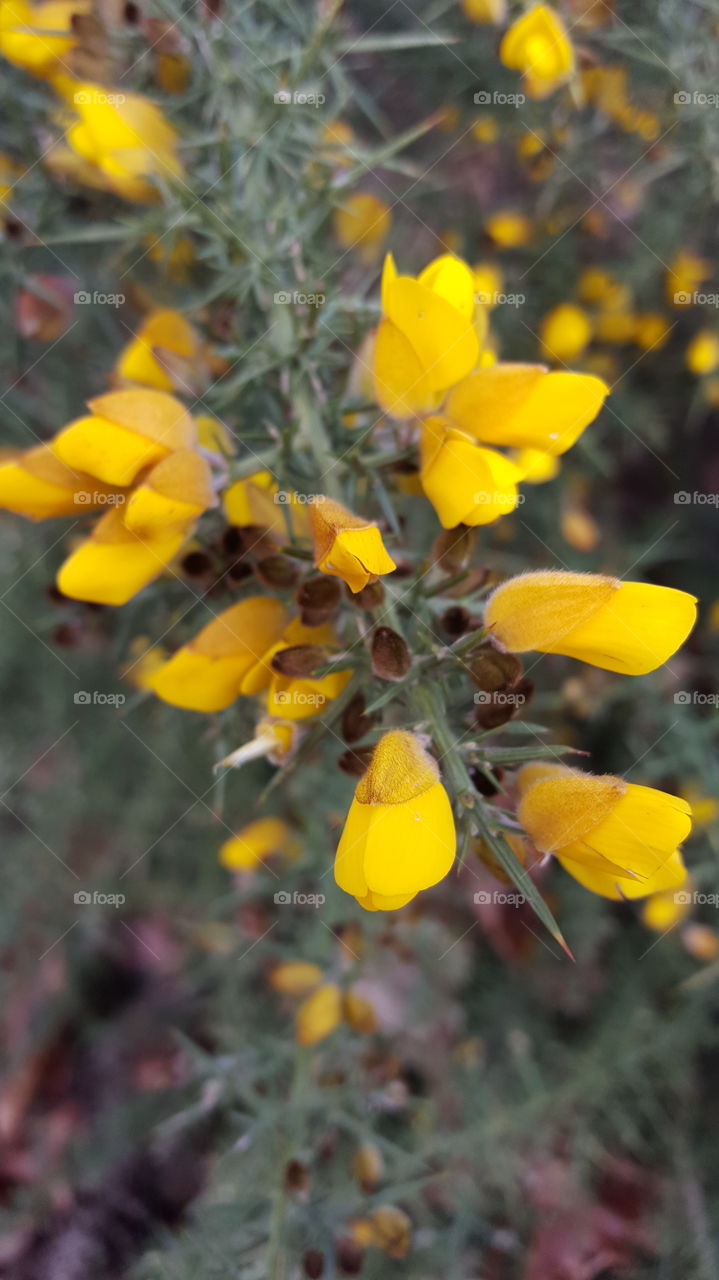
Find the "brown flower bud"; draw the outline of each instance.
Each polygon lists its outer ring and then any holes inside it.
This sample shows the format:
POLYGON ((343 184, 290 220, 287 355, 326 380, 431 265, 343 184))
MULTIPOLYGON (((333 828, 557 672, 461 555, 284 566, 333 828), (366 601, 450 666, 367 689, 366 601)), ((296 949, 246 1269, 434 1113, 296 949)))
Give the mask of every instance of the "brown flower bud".
POLYGON ((259 560, 255 566, 255 575, 262 584, 270 588, 285 590, 292 588, 298 580, 300 570, 290 559, 276 553, 259 560))
POLYGON ((475 539, 475 530, 461 524, 452 529, 442 531, 435 540, 430 555, 433 562, 437 564, 449 574, 457 573, 463 568, 468 565, 475 539))
POLYGON ((314 1249, 310 1249, 305 1254, 303 1258, 303 1266, 304 1272, 308 1280, 321 1280, 325 1270, 325 1260, 324 1255, 320 1250, 314 1249))
POLYGON ((307 1165, 295 1158, 286 1163, 284 1174, 284 1180, 285 1188, 289 1191, 297 1194, 301 1194, 309 1189, 310 1183, 310 1173, 307 1165))
POLYGON ((308 676, 328 660, 328 654, 320 645, 300 644, 281 649, 273 656, 270 663, 272 670, 279 674, 294 677, 301 677, 308 676))
POLYGON ((473 720, 476 725, 484 729, 495 729, 508 722, 521 712, 531 697, 534 688, 533 683, 524 677, 516 683, 506 688, 492 691, 482 691, 474 695, 475 709, 473 720))
POLYGON ((374 751, 374 745, 369 745, 348 750, 340 754, 337 759, 337 765, 344 772, 350 776, 360 778, 366 773, 374 751))
POLYGON ((331 619, 339 608, 342 594, 340 582, 337 578, 319 575, 305 580, 300 586, 296 594, 296 600, 301 612, 301 622, 307 626, 316 626, 331 619))
POLYGON ((364 1252, 360 1245, 348 1237, 344 1237, 337 1242, 336 1251, 336 1263, 341 1274, 353 1276, 359 1274, 362 1269, 364 1258, 364 1252))
POLYGON ((347 594, 352 603, 366 611, 371 611, 378 608, 383 604, 385 597, 385 589, 381 581, 370 583, 360 591, 355 594, 350 593, 347 588, 347 594))
POLYGON ((347 743, 351 744, 360 740, 374 725, 377 717, 365 715, 366 701, 363 692, 357 692, 344 710, 341 725, 342 736, 347 743))
POLYGON ((473 680, 479 689, 492 692, 513 687, 522 675, 523 668, 520 660, 516 655, 509 653, 502 653, 492 645, 488 644, 473 652, 470 668, 473 680))
POLYGON ((439 624, 452 640, 457 639, 472 628, 472 618, 469 612, 464 606, 454 605, 446 609, 439 619, 439 624))
POLYGON ((384 1175, 384 1161, 380 1150, 374 1143, 363 1143, 357 1150, 353 1158, 351 1167, 353 1176, 366 1193, 373 1192, 384 1175))
POLYGON ((408 673, 412 664, 412 655, 404 639, 390 627, 382 626, 376 628, 372 636, 371 661, 373 672, 383 680, 400 680, 408 673))

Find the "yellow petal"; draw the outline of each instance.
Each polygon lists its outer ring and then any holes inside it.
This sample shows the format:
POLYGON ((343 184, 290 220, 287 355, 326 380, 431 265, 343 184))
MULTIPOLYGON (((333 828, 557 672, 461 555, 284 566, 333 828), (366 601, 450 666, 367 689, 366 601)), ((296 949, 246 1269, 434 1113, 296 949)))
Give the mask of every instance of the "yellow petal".
POLYGON ((375 398, 382 409, 393 417, 401 419, 409 418, 432 409, 437 401, 438 395, 416 352, 409 339, 386 317, 381 321, 376 334, 373 355, 373 382, 375 398))
POLYGON ((35 520, 64 515, 77 515, 109 505, 116 499, 122 500, 122 494, 98 481, 95 477, 68 467, 56 456, 49 445, 41 445, 15 457, 10 457, 0 463, 0 507, 35 520))
POLYGON ((287 823, 275 817, 264 817, 251 822, 235 835, 223 843, 219 852, 219 859, 222 865, 233 871, 251 869, 264 863, 265 859, 275 854, 283 854, 290 857, 296 854, 298 846, 293 834, 287 823))
POLYGON ((598 414, 608 390, 604 381, 591 375, 546 370, 543 366, 500 363, 471 375, 450 392, 445 407, 445 414, 456 426, 485 443, 516 447, 529 447, 554 455, 561 454, 571 447, 585 428, 598 414))
POLYGON ((296 1038, 299 1045, 311 1046, 325 1039, 342 1022, 342 993, 336 984, 328 983, 321 986, 303 1001, 297 1012, 296 1027, 296 1038))
POLYGON ((126 526, 136 532, 145 535, 171 528, 183 529, 193 522, 214 502, 210 468, 207 462, 195 450, 178 450, 157 464, 130 496, 125 509, 124 518, 126 526))
POLYGON ((275 990, 288 995, 302 995, 310 991, 322 981, 322 971, 318 965, 307 961, 289 961, 276 965, 271 971, 268 978, 270 986, 275 990))
POLYGON ((645 674, 663 664, 683 644, 696 619, 696 598, 677 589, 643 583, 628 583, 600 575, 541 570, 508 580, 497 589, 486 604, 485 621, 497 642, 506 650, 514 652, 536 651, 562 654, 623 674, 645 674))
POLYGON ((472 319, 475 303, 475 282, 473 272, 462 260, 451 254, 446 254, 437 258, 424 269, 417 278, 419 283, 429 289, 439 297, 443 298, 462 315, 468 319, 472 319))
POLYGON ((244 479, 237 480, 224 491, 222 499, 225 514, 230 524, 240 527, 252 525, 255 521, 254 512, 251 505, 250 487, 254 486, 270 493, 276 492, 278 487, 274 478, 270 472, 260 471, 244 479))
POLYGON ((463 433, 451 429, 443 419, 429 418, 424 422, 421 440, 421 481, 424 492, 433 505, 444 528, 453 528, 462 523, 473 526, 491 523, 514 509, 520 500, 516 485, 523 475, 515 463, 496 451, 482 448, 463 433))
POLYGON ((518 782, 521 797, 517 810, 518 820, 541 853, 554 853, 592 831, 608 816, 627 789, 627 785, 622 779, 611 776, 597 776, 561 766, 548 770, 532 764, 519 771, 518 782))
POLYGON ((384 547, 380 532, 375 525, 349 511, 340 504, 324 497, 310 505, 309 518, 314 547, 316 567, 328 575, 342 578, 354 593, 358 592, 380 575, 392 572, 397 567, 384 547))
POLYGON ((187 535, 186 531, 170 531, 144 539, 125 528, 119 510, 114 509, 101 517, 91 536, 76 549, 62 565, 57 577, 57 584, 61 592, 68 597, 101 604, 122 605, 162 572, 179 551, 187 535))
POLYGON ((540 4, 531 8, 515 21, 506 32, 500 45, 499 56, 504 66, 522 71, 533 83, 537 97, 541 86, 553 87, 571 74, 574 64, 572 44, 559 14, 548 5, 540 4))
POLYGON ((616 900, 627 899, 634 899, 671 889, 678 889, 686 880, 686 870, 680 854, 676 853, 661 863, 657 862, 656 870, 639 879, 623 878, 612 870, 604 871, 588 868, 582 863, 561 855, 558 859, 564 868, 586 889, 601 896, 616 900))
POLYGON ((467 375, 476 364, 479 356, 479 344, 470 319, 439 295, 410 277, 399 276, 393 281, 388 293, 387 317, 409 341, 416 355, 428 385, 434 390, 442 390, 453 385, 467 375))
MULTIPOLYGON (((157 695, 171 704, 188 709, 209 712, 221 710, 230 705, 242 690, 243 679, 262 662, 263 656, 281 634, 284 621, 284 609, 279 601, 266 597, 248 597, 216 617, 161 667, 151 680, 151 686, 157 695)), ((271 674, 268 668, 263 668, 264 682, 268 682, 271 674)), ((262 680, 257 680, 257 687, 262 688, 262 680)))
POLYGON ((197 356, 200 345, 198 335, 191 324, 178 312, 168 309, 158 309, 150 314, 121 353, 115 367, 120 378, 162 391, 169 392, 173 390, 173 380, 153 352, 156 347, 166 349, 187 360, 191 360, 197 356))

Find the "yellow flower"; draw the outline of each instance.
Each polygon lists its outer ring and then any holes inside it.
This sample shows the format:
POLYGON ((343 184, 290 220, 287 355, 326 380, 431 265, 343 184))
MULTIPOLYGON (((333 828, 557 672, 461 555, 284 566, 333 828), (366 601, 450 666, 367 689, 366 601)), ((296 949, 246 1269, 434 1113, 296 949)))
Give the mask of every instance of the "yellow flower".
POLYGON ((456 840, 453 816, 448 796, 440 780, 438 767, 413 734, 400 730, 392 730, 382 736, 375 749, 368 771, 358 783, 335 858, 335 879, 340 887, 354 896, 367 910, 391 910, 405 905, 420 891, 440 881, 449 871, 454 861, 456 840))
POLYGON ((124 511, 124 522, 127 528, 142 536, 150 536, 163 531, 188 529, 215 501, 209 465, 195 450, 186 449, 176 451, 154 466, 129 496, 124 511))
POLYGON ((492 143, 496 141, 499 136, 499 128, 496 119, 491 116, 484 116, 474 123, 471 130, 472 137, 479 142, 484 143, 492 143))
POLYGON ((157 178, 166 182, 181 177, 183 170, 177 154, 177 135, 158 107, 141 95, 114 93, 97 84, 66 79, 57 85, 79 118, 66 129, 66 143, 94 176, 94 181, 111 191, 129 200, 142 202, 155 201, 158 197, 157 178))
POLYGON ((151 687, 160 698, 173 705, 197 711, 214 712, 228 707, 239 694, 259 692, 269 684, 272 674, 264 656, 281 635, 285 620, 284 608, 279 601, 268 597, 247 597, 218 615, 189 642, 176 652, 151 678, 151 687))
POLYGON ((682 249, 677 254, 667 272, 665 280, 665 288, 667 300, 672 305, 681 306, 692 305, 694 291, 712 274, 712 265, 709 260, 701 258, 692 251, 682 249))
POLYGON ((113 486, 127 486, 134 482, 140 471, 161 461, 176 450, 192 448, 196 441, 195 425, 187 410, 174 398, 156 390, 134 389, 104 394, 88 402, 91 415, 76 420, 63 429, 52 441, 53 452, 69 467, 84 471, 113 486))
POLYGON ((470 375, 450 392, 443 413, 457 427, 484 444, 533 449, 554 455, 562 454, 573 445, 579 436, 600 410, 609 388, 602 380, 591 375, 560 371, 548 371, 545 366, 508 363, 500 363, 470 375))
POLYGON ((391 254, 386 257, 382 283, 383 317, 376 334, 373 356, 374 389, 377 401, 386 412, 397 418, 407 418, 434 408, 442 392, 468 374, 479 358, 479 343, 472 323, 474 310, 474 281, 470 268, 458 258, 448 254, 435 259, 415 278, 398 275, 391 254))
POLYGON ((705 329, 695 334, 688 345, 686 352, 686 360, 687 368, 696 375, 701 376, 712 373, 719 367, 719 334, 705 329))
POLYGON ((556 456, 538 449, 524 447, 513 451, 511 455, 522 473, 523 483, 538 484, 547 482, 553 479, 559 474, 560 464, 556 456))
POLYGON ((514 210, 506 209, 497 211, 485 221, 485 230, 497 245, 504 248, 516 248, 528 244, 533 234, 533 225, 529 218, 514 210))
POLYGON ((33 5, 21 0, 0 0, 0 54, 13 64, 41 78, 48 78, 62 69, 67 69, 66 62, 77 41, 72 28, 72 16, 91 12, 91 0, 53 0, 33 5))
POLYGON ((391 224, 391 211, 387 204, 372 194, 359 192, 348 195, 341 207, 336 210, 334 216, 334 228, 336 237, 343 248, 357 250, 359 258, 365 262, 371 262, 377 257, 382 243, 388 235, 391 224))
POLYGON ((106 509, 107 500, 122 494, 88 474, 70 468, 55 455, 50 445, 44 444, 0 461, 0 508, 37 520, 55 516, 80 515, 99 508, 106 509))
POLYGON ((591 339, 592 329, 590 318, 583 309, 571 303, 561 303, 545 314, 540 325, 540 335, 543 351, 546 357, 560 362, 571 361, 581 355, 591 339))
POLYGON ((57 576, 57 586, 63 594, 71 598, 90 602, 117 606, 125 603, 162 572, 179 551, 190 531, 185 528, 169 527, 141 536, 129 529, 123 521, 122 506, 116 506, 104 514, 94 527, 91 535, 75 549, 62 565, 57 576))
POLYGON ((679 847, 691 830, 691 810, 685 801, 652 788, 631 784, 616 776, 594 776, 562 765, 538 764, 525 765, 516 776, 519 799, 517 818, 540 852, 553 855, 575 879, 593 892, 614 899, 643 897, 681 885, 687 878, 679 847))
POLYGON ((566 655, 612 671, 636 675, 651 672, 668 660, 686 639, 696 620, 696 597, 677 589, 648 583, 621 581, 610 576, 559 571, 538 571, 511 578, 497 588, 487 602, 484 620, 499 648, 516 653, 532 650, 566 655))
POLYGON ((318 1043, 328 1037, 342 1021, 343 1014, 342 1005, 342 996, 339 986, 333 983, 325 983, 319 987, 301 1003, 296 1016, 296 1040, 300 1046, 311 1046, 318 1043))
POLYGON ((604 304, 612 295, 617 283, 612 275, 601 268, 595 267, 588 267, 581 274, 577 283, 577 293, 582 302, 604 304))
POLYGON ((572 44, 563 22, 558 12, 546 4, 539 4, 528 10, 512 24, 504 36, 500 45, 499 56, 505 66, 522 72, 525 91, 530 98, 545 98, 570 77, 574 69, 574 56, 572 44))
POLYGON ((267 696, 267 714, 289 721, 305 719, 320 712, 326 704, 340 694, 351 677, 351 671, 340 669, 318 677, 310 676, 300 677, 282 674, 270 667, 273 657, 285 649, 300 645, 316 645, 322 647, 337 647, 337 636, 331 624, 327 622, 317 626, 307 626, 296 617, 285 627, 280 637, 264 655, 263 662, 246 680, 242 691, 249 693, 260 692, 268 686, 263 674, 269 669, 269 686, 267 696))
POLYGON ((507 7, 506 0, 462 0, 462 9, 469 20, 479 24, 500 24, 505 20, 507 7))
POLYGON ((188 391, 188 384, 181 374, 186 366, 189 379, 197 379, 197 374, 207 373, 202 367, 206 362, 206 354, 198 333, 184 316, 170 309, 157 309, 148 315, 116 361, 115 372, 120 380, 167 392, 178 390, 188 391), (174 378, 158 357, 157 352, 162 356, 165 352, 180 376, 174 378))
POLYGON ((664 347, 669 337, 672 326, 665 316, 658 312, 637 313, 635 320, 634 340, 641 349, 648 351, 653 350, 658 351, 664 347))
POLYGON ((375 524, 355 515, 336 501, 320 496, 309 507, 309 523, 314 546, 315 566, 326 575, 341 578, 355 594, 380 576, 393 572, 397 566, 385 549, 380 531, 375 524))
POLYGON ((691 882, 687 876, 683 889, 678 892, 674 889, 664 890, 648 897, 642 906, 640 914, 641 921, 646 927, 662 934, 667 932, 684 919, 690 913, 692 902, 692 895, 687 890, 691 882))
POLYGON ((255 869, 259 865, 264 865, 265 859, 278 854, 290 858, 296 856, 299 850, 299 845, 287 823, 275 817, 265 817, 253 821, 245 826, 236 834, 222 844, 219 853, 220 863, 230 871, 243 871, 255 869))
POLYGON ((444 528, 453 528, 460 523, 473 526, 491 523, 514 509, 519 501, 517 485, 523 474, 517 464, 496 450, 483 448, 463 432, 454 429, 447 420, 439 417, 429 417, 423 423, 420 452, 421 464, 420 476, 423 490, 435 509, 444 528))
POLYGON ((282 994, 291 995, 304 995, 317 986, 321 982, 323 974, 319 966, 311 962, 303 961, 288 961, 276 965, 269 973, 268 980, 271 987, 282 994))
POLYGON ((473 269, 473 277, 476 301, 480 304, 491 308, 496 302, 497 296, 503 292, 503 278, 501 268, 494 263, 485 261, 477 264, 473 269))
POLYGON ((167 659, 167 653, 162 645, 153 645, 148 637, 144 635, 139 635, 133 639, 129 647, 129 655, 131 660, 122 666, 121 671, 122 676, 137 689, 144 690, 151 690, 151 678, 167 659))

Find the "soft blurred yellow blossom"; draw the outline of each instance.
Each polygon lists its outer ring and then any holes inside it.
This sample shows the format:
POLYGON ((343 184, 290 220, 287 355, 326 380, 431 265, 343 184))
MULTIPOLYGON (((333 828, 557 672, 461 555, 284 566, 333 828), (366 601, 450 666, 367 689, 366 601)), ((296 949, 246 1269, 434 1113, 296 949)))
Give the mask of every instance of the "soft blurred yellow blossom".
POLYGON ((539 484, 547 482, 553 479, 560 473, 560 463, 556 456, 538 449, 526 447, 511 451, 511 456, 521 471, 523 482, 531 484, 539 484))
POLYGON ((488 115, 477 120, 473 125, 471 131, 472 136, 476 141, 487 144, 495 142, 499 136, 499 127, 496 118, 488 115))
POLYGON ((327 1038, 342 1022, 342 995, 339 987, 333 983, 325 983, 319 987, 301 1003, 296 1015, 296 1040, 300 1046, 312 1046, 327 1038))
POLYGON ((637 676, 656 669, 672 656, 688 636, 696 619, 696 597, 680 590, 648 583, 622 581, 600 574, 586 574, 563 571, 537 571, 509 579, 491 594, 485 610, 485 622, 494 640, 504 651, 520 653, 532 650, 565 655, 610 670, 637 676))
MULTIPOLYGON (((77 120, 66 128, 65 138, 67 145, 85 166, 74 171, 74 175, 80 180, 89 173, 93 182, 131 201, 152 202, 158 198, 158 190, 153 178, 169 181, 182 177, 183 169, 179 159, 177 134, 156 105, 140 94, 115 92, 93 82, 63 81, 62 92, 77 120)), ((57 171, 63 168, 63 154, 62 150, 54 162, 50 151, 49 161, 57 171)), ((73 167, 68 164, 69 176, 73 176, 73 167)))
POLYGON ((692 904, 691 881, 687 876, 680 891, 673 888, 650 895, 642 905, 639 918, 646 927, 663 934, 675 927, 690 913, 692 904))
POLYGON ((252 821, 223 843, 219 851, 219 862, 230 871, 248 871, 264 864, 266 859, 275 855, 291 858, 297 856, 299 849, 299 843, 287 823, 275 817, 264 817, 252 821))
POLYGON ((685 801, 664 792, 626 782, 620 777, 591 775, 565 766, 543 763, 524 765, 517 774, 517 818, 540 852, 553 855, 579 883, 593 892, 612 899, 637 898, 681 886, 687 878, 679 847, 691 830, 691 811, 685 801))
POLYGON ((592 323, 586 311, 572 303, 563 303, 556 306, 543 317, 540 324, 540 336, 544 355, 559 362, 571 362, 583 353, 591 338, 592 334, 592 323))
POLYGON ((505 209, 496 212, 486 219, 484 226, 486 231, 497 245, 504 248, 514 248, 523 246, 529 243, 533 235, 533 225, 529 217, 515 210, 505 209))
POLYGON ((268 976, 268 981, 271 987, 282 994, 291 995, 305 995, 319 985, 322 980, 323 974, 321 968, 316 964, 306 961, 289 961, 280 963, 273 967, 268 976))
POLYGON ((713 268, 710 261, 699 256, 691 250, 680 249, 667 271, 665 281, 666 301, 675 306, 692 305, 694 294, 700 285, 711 276, 713 268))
POLYGON ((634 335, 634 341, 642 350, 651 351, 649 350, 659 351, 666 345, 672 328, 671 322, 659 312, 647 312, 637 314, 635 318, 634 335))
POLYGON ((450 871, 455 856, 456 838, 452 810, 436 764, 412 734, 401 730, 393 730, 384 734, 376 746, 369 768, 357 786, 335 858, 335 878, 340 887, 352 895, 368 910, 392 910, 405 905, 421 890, 438 882, 450 871))
POLYGON ((491 308, 495 305, 498 297, 503 291, 503 276, 501 268, 496 263, 484 261, 477 264, 472 269, 475 293, 477 303, 491 308))
POLYGON ((499 52, 500 59, 505 66, 522 72, 524 89, 530 98, 544 98, 567 80, 574 72, 574 51, 569 35, 558 12, 549 5, 539 4, 532 7, 514 21, 503 37, 499 52))
POLYGON ((719 333, 704 328, 694 335, 687 347, 685 356, 687 368, 696 375, 701 376, 712 373, 719 367, 719 333))
POLYGON ((115 371, 121 382, 146 386, 167 392, 178 390, 188 392, 197 380, 202 386, 207 378, 207 351, 197 331, 181 313, 168 309, 156 309, 148 315, 118 357, 115 366, 115 371), (162 358, 166 353, 170 365, 164 364, 162 358), (186 369, 187 379, 182 376, 186 369), (176 373, 173 377, 173 365, 176 373))
POLYGON ((96 477, 68 466, 56 456, 49 444, 42 444, 23 452, 7 455, 0 459, 0 508, 36 520, 57 516, 80 515, 100 509, 106 509, 108 503, 123 498, 125 492, 98 481, 96 477))
POLYGON ((356 250, 361 260, 365 262, 372 262, 377 256, 383 242, 389 233, 391 225, 391 211, 388 204, 371 193, 358 192, 347 196, 334 215, 334 226, 335 234, 341 246, 346 249, 356 250))
POLYGON ((91 0, 45 0, 45 3, 31 4, 21 0, 0 0, 0 54, 13 64, 41 78, 50 78, 59 71, 69 71, 68 60, 78 40, 72 26, 72 16, 89 13, 92 7, 91 0))
POLYGON ((504 22, 507 10, 507 0, 461 0, 463 11, 469 20, 479 24, 500 24, 504 22))

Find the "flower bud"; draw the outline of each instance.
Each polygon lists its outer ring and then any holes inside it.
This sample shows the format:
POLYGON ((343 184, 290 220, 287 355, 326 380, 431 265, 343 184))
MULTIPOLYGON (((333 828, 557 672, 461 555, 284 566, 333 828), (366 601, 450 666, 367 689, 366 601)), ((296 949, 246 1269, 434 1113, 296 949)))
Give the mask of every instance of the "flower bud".
POLYGON ((404 639, 390 627, 380 626, 373 632, 371 648, 371 661, 373 673, 384 680, 401 680, 412 667, 412 655, 404 639))

